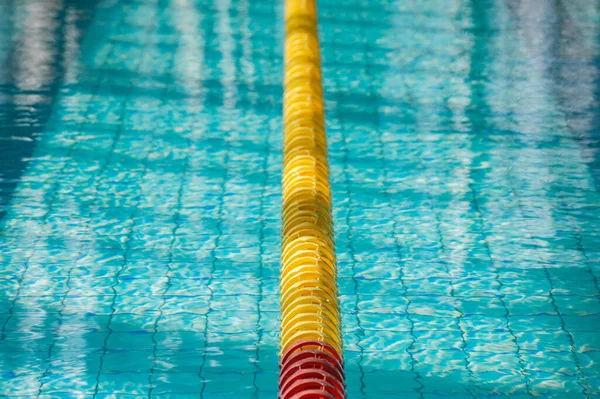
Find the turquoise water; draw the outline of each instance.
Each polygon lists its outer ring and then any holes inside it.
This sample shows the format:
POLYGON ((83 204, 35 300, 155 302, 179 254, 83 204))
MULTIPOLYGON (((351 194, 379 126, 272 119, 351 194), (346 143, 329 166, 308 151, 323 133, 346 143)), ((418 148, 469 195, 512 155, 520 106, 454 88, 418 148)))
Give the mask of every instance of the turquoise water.
MULTIPOLYGON (((0 0, 0 72, 0 397, 132 397, 273 398, 277 393, 278 291, 280 212, 283 9, 282 1, 116 0, 0 0)), ((600 398, 600 111, 600 7, 592 1, 347 0, 320 0, 319 5, 330 152, 349 398, 600 398)))

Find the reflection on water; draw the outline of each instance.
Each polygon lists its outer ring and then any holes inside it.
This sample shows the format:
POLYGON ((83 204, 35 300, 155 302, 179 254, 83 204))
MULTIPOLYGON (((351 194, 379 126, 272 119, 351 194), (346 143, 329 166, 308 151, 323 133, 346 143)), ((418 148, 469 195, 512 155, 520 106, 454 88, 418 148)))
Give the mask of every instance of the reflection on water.
MULTIPOLYGON (((182 0, 63 1, 0 1, 0 10, 10 23, 0 27, 0 217, 0 264, 0 396, 101 397, 120 394, 185 397, 276 397, 281 139, 282 5, 278 2, 182 0)), ((342 302, 349 397, 590 398, 600 395, 600 340, 600 287, 598 219, 600 157, 598 153, 598 5, 581 0, 566 2, 438 0, 430 1, 339 2, 324 0, 319 3, 342 302)))
POLYGON ((77 66, 81 36, 89 23, 94 5, 97 1, 29 1, 5 1, 0 6, 0 13, 3 17, 3 26, 0 32, 1 45, 0 50, 0 141, 3 152, 0 161, 0 220, 5 215, 6 207, 35 147, 35 142, 40 139, 51 112, 61 84, 75 83, 77 79, 77 66))

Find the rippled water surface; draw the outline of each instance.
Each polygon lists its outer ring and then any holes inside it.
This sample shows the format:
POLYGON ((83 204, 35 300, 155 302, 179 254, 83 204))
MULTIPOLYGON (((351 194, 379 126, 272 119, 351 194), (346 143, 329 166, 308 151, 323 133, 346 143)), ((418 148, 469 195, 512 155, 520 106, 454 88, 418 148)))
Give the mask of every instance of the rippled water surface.
MULTIPOLYGON (((280 208, 283 5, 281 0, 0 0, 0 297, 0 397, 130 397, 275 398, 277 389, 278 295, 280 208)), ((600 399, 600 5, 588 0, 481 0, 320 0, 320 25, 345 342, 348 398, 589 398, 600 399)))

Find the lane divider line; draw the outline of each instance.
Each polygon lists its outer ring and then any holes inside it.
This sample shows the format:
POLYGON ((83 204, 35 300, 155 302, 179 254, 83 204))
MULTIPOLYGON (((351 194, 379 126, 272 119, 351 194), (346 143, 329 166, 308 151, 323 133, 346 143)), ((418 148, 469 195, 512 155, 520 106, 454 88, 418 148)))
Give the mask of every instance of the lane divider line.
POLYGON ((322 82, 317 24, 317 9, 315 0, 286 0, 285 76, 284 81, 284 147, 281 272, 280 289, 281 325, 279 399, 345 399, 345 392, 341 320, 337 286, 337 275, 332 218, 322 82))

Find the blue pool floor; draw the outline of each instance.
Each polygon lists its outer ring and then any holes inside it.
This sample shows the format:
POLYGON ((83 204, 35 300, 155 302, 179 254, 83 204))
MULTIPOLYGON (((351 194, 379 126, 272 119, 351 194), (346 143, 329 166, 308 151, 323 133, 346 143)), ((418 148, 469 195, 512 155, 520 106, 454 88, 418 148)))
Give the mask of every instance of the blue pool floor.
MULTIPOLYGON (((0 69, 0 398, 134 398, 275 398, 277 394, 282 131, 283 1, 181 0, 1 0, 0 69)), ((600 46, 600 5, 584 0, 541 2, 534 0, 346 0, 318 1, 345 352, 348 398, 425 398, 513 398, 600 399, 600 46)))

